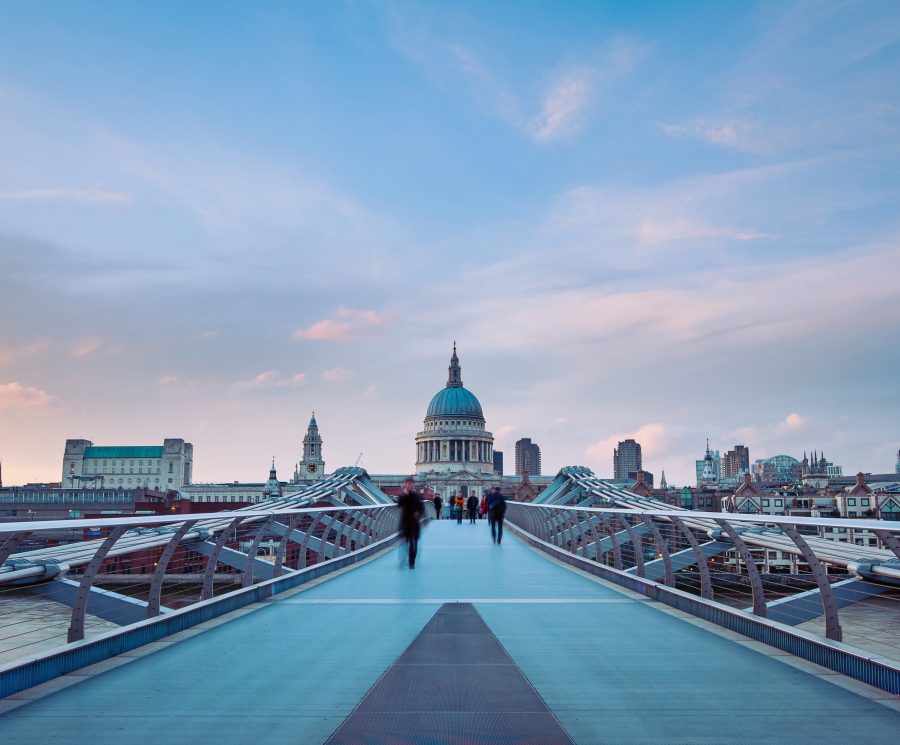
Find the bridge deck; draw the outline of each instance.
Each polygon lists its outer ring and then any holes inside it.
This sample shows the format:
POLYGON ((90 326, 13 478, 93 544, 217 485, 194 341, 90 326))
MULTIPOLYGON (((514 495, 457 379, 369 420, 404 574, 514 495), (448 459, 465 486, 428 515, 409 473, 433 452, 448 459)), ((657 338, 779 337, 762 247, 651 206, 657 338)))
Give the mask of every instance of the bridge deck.
MULTIPOLYGON (((469 602, 569 735, 576 743, 833 743, 894 741, 900 722, 898 699, 888 694, 859 695, 872 689, 814 667, 726 632, 716 633, 678 618, 638 596, 628 595, 542 557, 508 534, 501 548, 491 543, 484 521, 473 526, 440 520, 424 531, 418 568, 406 570, 395 551, 303 591, 289 593, 233 615, 229 622, 215 622, 0 701, 0 741, 7 745, 41 742, 104 745, 127 743, 318 743, 329 739, 445 603, 469 602)), ((392 742, 460 742, 478 735, 478 723, 515 713, 519 698, 486 687, 487 675, 456 679, 484 689, 467 696, 445 697, 436 683, 398 693, 397 734, 409 734, 392 742), (410 712, 420 724, 433 716, 432 727, 410 732, 410 712)), ((505 742, 495 728, 491 742, 505 742)))

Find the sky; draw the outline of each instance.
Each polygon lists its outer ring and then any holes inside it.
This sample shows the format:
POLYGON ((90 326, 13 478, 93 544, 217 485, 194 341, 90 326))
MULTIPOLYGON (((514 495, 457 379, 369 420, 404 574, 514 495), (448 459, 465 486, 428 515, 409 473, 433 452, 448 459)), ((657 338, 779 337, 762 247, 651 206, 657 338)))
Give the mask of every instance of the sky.
POLYGON ((281 479, 291 475, 313 409, 322 434, 326 470, 358 462, 373 474, 413 472, 415 443, 430 398, 445 384, 452 343, 458 344, 464 384, 477 396, 510 472, 515 440, 529 436, 541 446, 544 474, 575 464, 612 477, 612 448, 631 436, 643 445, 644 468, 674 484, 691 483, 708 438, 714 450, 745 443, 754 459, 818 449, 848 473, 893 471, 900 440, 900 3, 809 0, 753 3, 681 2, 67 2, 4 0, 0 31, 0 447, 4 484, 59 480, 65 438, 88 438, 98 445, 159 444, 167 436, 194 443, 194 481, 264 480, 273 456, 281 479))

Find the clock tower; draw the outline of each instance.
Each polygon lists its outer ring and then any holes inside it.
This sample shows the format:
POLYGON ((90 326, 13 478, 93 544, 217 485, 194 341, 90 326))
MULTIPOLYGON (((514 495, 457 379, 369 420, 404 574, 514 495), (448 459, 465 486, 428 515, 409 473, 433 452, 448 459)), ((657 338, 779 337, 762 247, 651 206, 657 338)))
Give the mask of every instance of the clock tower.
POLYGON ((303 481, 318 480, 324 478, 324 461, 322 457, 322 439, 319 432, 314 412, 311 417, 306 435, 303 440, 303 454, 302 459, 298 464, 295 474, 295 481, 303 481))

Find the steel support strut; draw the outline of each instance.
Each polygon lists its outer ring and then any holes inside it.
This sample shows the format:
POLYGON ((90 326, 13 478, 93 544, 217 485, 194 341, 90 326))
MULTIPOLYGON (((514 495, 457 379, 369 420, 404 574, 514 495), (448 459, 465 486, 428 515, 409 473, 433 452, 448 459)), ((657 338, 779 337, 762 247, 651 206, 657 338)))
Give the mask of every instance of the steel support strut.
POLYGON ((798 548, 810 568, 818 587, 825 617, 827 638, 836 641, 842 641, 842 631, 839 621, 838 611, 828 578, 826 568, 794 526, 790 524, 778 524, 783 532, 791 538, 798 548))
POLYGON ((714 595, 710 572, 707 561, 707 557, 703 552, 700 544, 693 532, 686 526, 680 518, 670 517, 671 522, 678 527, 690 545, 697 560, 698 571, 700 576, 701 590, 701 597, 712 600, 714 595))
POLYGON ((209 556, 204 574, 203 584, 201 594, 201 600, 205 600, 213 597, 213 585, 215 572, 218 562, 218 558, 228 538, 228 535, 234 530, 235 532, 244 518, 240 516, 231 522, 219 535, 209 556))
POLYGON ((180 526, 164 549, 158 561, 151 579, 150 591, 146 615, 147 619, 159 615, 161 593, 165 571, 170 560, 182 539, 189 530, 197 521, 193 520, 186 522, 180 526))
POLYGON ((766 617, 767 613, 764 591, 760 574, 747 546, 738 533, 727 521, 720 519, 714 520, 726 533, 737 549, 741 558, 744 562, 751 587, 753 607, 753 614, 762 617, 766 617))
POLYGON ((118 526, 111 531, 92 558, 81 579, 73 607, 70 624, 67 635, 67 642, 81 641, 84 637, 84 622, 87 604, 92 584, 95 577, 108 553, 119 538, 128 530, 130 526, 118 526))

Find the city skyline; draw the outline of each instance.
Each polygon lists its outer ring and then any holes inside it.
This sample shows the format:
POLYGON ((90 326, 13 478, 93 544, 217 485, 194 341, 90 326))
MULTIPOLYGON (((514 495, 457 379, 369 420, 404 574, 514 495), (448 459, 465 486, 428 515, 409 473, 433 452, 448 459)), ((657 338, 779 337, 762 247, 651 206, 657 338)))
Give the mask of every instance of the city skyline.
POLYGON ((743 442, 754 460, 818 447, 848 472, 891 472, 898 448, 900 288, 898 225, 900 111, 891 93, 900 87, 900 6, 889 2, 813 2, 691 5, 575 4, 568 6, 339 3, 242 5, 8 3, 0 43, 0 440, 4 482, 55 481, 66 438, 87 438, 99 445, 158 443, 171 436, 195 444, 195 481, 264 480, 273 456, 283 479, 300 456, 310 410, 317 412, 327 470, 360 461, 372 473, 414 472, 415 441, 429 398, 442 386, 451 342, 458 340, 465 384, 479 397, 496 449, 509 453, 522 436, 540 443, 544 474, 575 463, 610 477, 613 447, 629 437, 641 443, 645 470, 689 484, 707 436, 718 450, 743 442))

